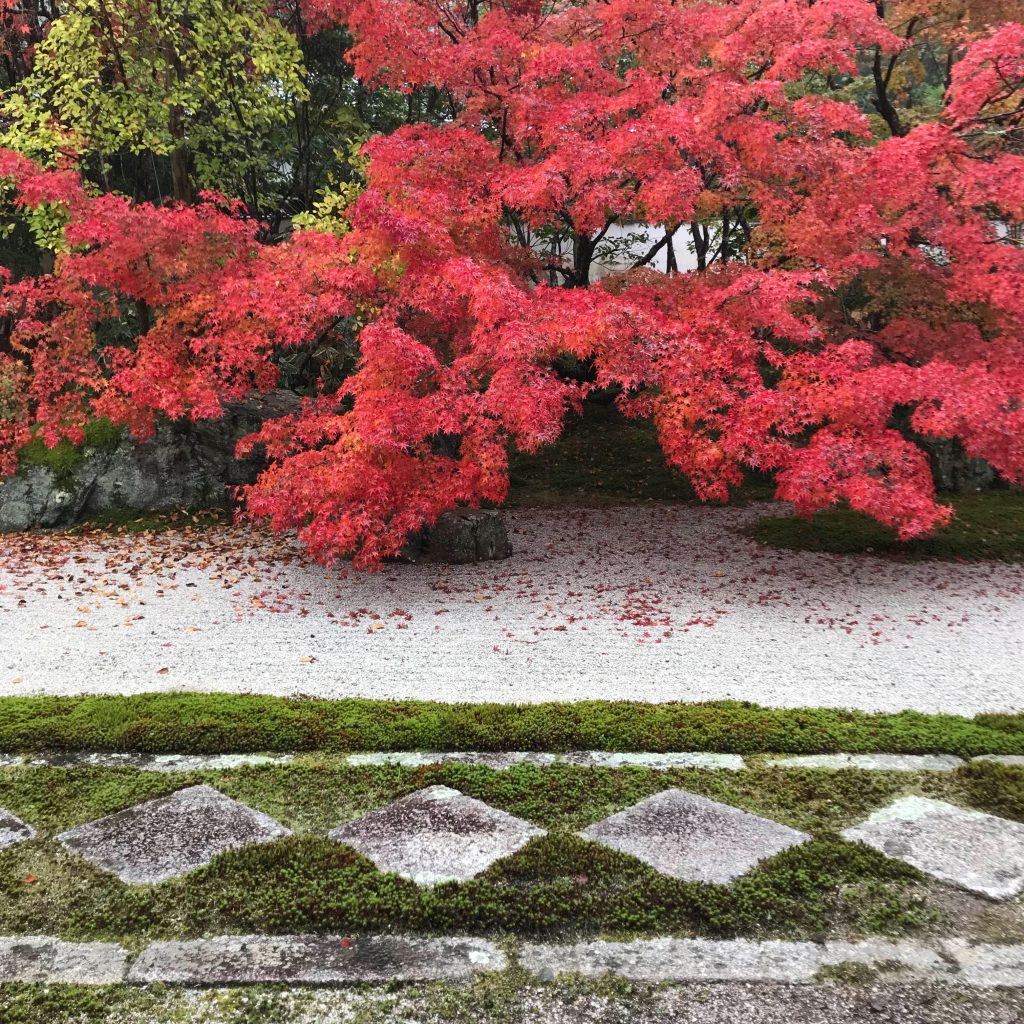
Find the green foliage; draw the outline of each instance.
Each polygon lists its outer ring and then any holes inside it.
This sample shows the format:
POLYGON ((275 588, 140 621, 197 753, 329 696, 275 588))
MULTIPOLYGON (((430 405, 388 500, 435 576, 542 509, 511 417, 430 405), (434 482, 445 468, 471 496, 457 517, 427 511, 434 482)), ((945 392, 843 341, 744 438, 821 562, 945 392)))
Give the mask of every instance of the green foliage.
POLYGON ((1022 716, 992 716, 976 721, 956 716, 915 713, 880 714, 828 709, 773 709, 730 701, 691 704, 584 701, 571 704, 501 705, 493 704, 459 705, 350 699, 336 701, 247 695, 154 693, 125 696, 57 697, 0 697, 0 751, 27 751, 51 749, 168 752, 415 750, 571 750, 575 749, 808 753, 847 752, 952 753, 968 756, 985 753, 1024 753, 1024 731, 1018 727, 1022 716))
POLYGON ((956 513, 950 525, 930 537, 918 538, 908 542, 901 541, 894 530, 861 513, 842 507, 819 512, 810 520, 792 516, 762 518, 753 528, 753 536, 762 543, 789 549, 850 554, 868 553, 917 559, 937 558, 974 560, 997 559, 1013 562, 1024 560, 1024 492, 993 491, 951 499, 956 513))
POLYGON ((2 143, 40 161, 51 162, 67 148, 81 154, 105 182, 113 155, 123 152, 168 157, 183 148, 190 154, 199 186, 237 195, 246 194, 246 177, 284 150, 292 102, 306 97, 301 54, 294 36, 257 0, 167 0, 158 6, 131 0, 70 0, 37 49, 32 74, 8 95, 3 109, 10 126, 2 143))

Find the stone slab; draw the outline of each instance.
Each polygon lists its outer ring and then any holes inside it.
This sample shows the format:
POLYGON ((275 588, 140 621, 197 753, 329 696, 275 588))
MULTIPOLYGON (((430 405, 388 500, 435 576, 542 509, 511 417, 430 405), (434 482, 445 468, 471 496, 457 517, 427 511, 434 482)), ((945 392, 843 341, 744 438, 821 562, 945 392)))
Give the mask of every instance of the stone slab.
POLYGON ((767 758, 765 762, 768 767, 785 767, 815 769, 855 769, 877 771, 953 771, 964 763, 961 758, 951 755, 858 754, 836 754, 806 755, 767 758))
POLYGON ((552 980, 560 974, 573 974, 594 977, 611 974, 633 981, 650 983, 696 981, 777 982, 807 984, 816 981, 824 968, 853 963, 882 970, 889 980, 953 977, 956 968, 937 951, 910 943, 867 942, 863 943, 824 943, 773 941, 684 939, 662 938, 621 943, 598 941, 569 946, 529 944, 522 949, 520 964, 542 980, 552 980))
POLYGON ((499 971, 506 967, 505 955, 491 942, 475 938, 444 938, 428 939, 393 936, 226 936, 192 941, 154 943, 141 953, 128 972, 129 984, 165 983, 197 986, 250 984, 255 983, 326 984, 468 980, 480 972, 499 971))
POLYGON ((722 770, 742 770, 745 766, 744 760, 740 755, 696 752, 645 753, 596 751, 576 751, 564 753, 534 752, 463 752, 399 751, 395 752, 375 752, 352 754, 347 757, 347 763, 354 766, 392 764, 408 767, 422 767, 427 765, 452 763, 478 765, 497 770, 504 770, 517 765, 526 764, 548 767, 557 763, 588 767, 618 768, 633 766, 661 770, 696 768, 722 770))
POLYGON ((390 764, 414 768, 438 764, 459 764, 480 765, 496 770, 504 770, 517 765, 527 764, 545 767, 555 764, 560 758, 557 754, 540 752, 454 752, 399 751, 395 752, 375 752, 352 754, 347 757, 347 764, 354 766, 374 766, 390 764))
POLYGON ((36 834, 34 829, 12 813, 0 807, 0 850, 20 842, 33 838, 36 834))
POLYGON ((249 765, 286 764, 294 762, 294 755, 232 754, 199 755, 177 754, 151 754, 88 752, 54 752, 35 755, 25 760, 23 764, 30 767, 93 767, 112 768, 127 767, 147 772, 164 773, 229 770, 249 765))
POLYGON ((229 797, 210 786, 198 785, 179 790, 169 795, 145 802, 67 831, 56 837, 67 850, 82 856, 96 867, 132 884, 158 883, 206 865, 217 855, 228 850, 273 841, 291 833, 267 815, 229 797))
POLYGON ((636 857, 662 873, 683 880, 725 884, 746 873, 761 861, 810 838, 807 834, 727 805, 677 789, 670 789, 650 797, 583 830, 580 836, 636 857))
POLYGON ((43 936, 26 936, 13 938, 0 938, 0 982, 94 985, 106 985, 120 983, 125 975, 127 955, 123 948, 113 943, 71 943, 43 936))
POLYGON ((966 984, 979 987, 1024 987, 1024 945, 1016 944, 999 945, 995 944, 984 944, 972 945, 963 941, 951 940, 944 943, 945 950, 956 962, 959 968, 961 980, 966 984))
POLYGON ((1024 889, 1024 824, 924 797, 912 796, 902 798, 874 813, 863 822, 842 832, 843 837, 852 841, 860 841, 941 880, 993 899, 1008 899, 1024 889))
POLYGON ((397 873, 423 886, 449 881, 465 881, 479 874, 496 861, 517 851, 533 838, 546 834, 542 829, 445 786, 432 786, 411 794, 329 833, 330 838, 347 844, 372 860, 381 871, 397 873))
POLYGON ((993 755, 981 755, 971 758, 972 762, 976 761, 981 762, 991 762, 1007 766, 1024 767, 1024 755, 993 755))
POLYGON ((606 768, 639 767, 657 770, 686 769, 701 769, 738 771, 745 767, 744 759, 740 755, 702 752, 631 753, 627 752, 583 751, 564 754, 560 759, 566 763, 606 768))

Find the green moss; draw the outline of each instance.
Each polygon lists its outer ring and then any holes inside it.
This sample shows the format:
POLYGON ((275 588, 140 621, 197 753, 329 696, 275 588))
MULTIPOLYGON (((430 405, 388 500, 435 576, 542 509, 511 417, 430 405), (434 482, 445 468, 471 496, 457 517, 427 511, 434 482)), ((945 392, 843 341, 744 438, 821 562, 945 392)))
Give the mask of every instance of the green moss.
POLYGON ((252 766, 227 771, 157 775, 126 768, 20 768, 0 770, 0 804, 37 828, 37 838, 0 851, 0 934, 58 934, 71 939, 113 939, 134 947, 158 937, 188 937, 217 933, 334 933, 409 931, 420 933, 569 937, 680 934, 806 937, 855 933, 906 935, 942 922, 945 889, 900 862, 839 838, 838 831, 902 794, 923 793, 967 805, 1011 811, 1021 776, 988 771, 983 776, 971 766, 949 774, 755 769, 734 772, 519 766, 503 771, 465 765, 350 767, 327 757, 286 765, 252 766), (128 886, 65 851, 54 839, 63 829, 196 782, 205 782, 273 816, 296 833, 281 841, 225 853, 205 868, 156 886, 128 886), (468 883, 424 889, 401 877, 380 873, 367 858, 325 837, 328 830, 421 787, 444 783, 541 826, 548 832, 468 883), (577 830, 669 786, 703 794, 807 831, 813 841, 785 851, 729 885, 706 885, 664 877, 634 858, 583 840, 577 830))
POLYGON ((246 695, 153 693, 128 696, 0 698, 0 751, 77 750, 207 753, 243 751, 468 750, 492 751, 515 750, 561 751, 574 749, 675 751, 700 750, 747 754, 849 752, 946 753, 970 756, 985 753, 1024 753, 1024 732, 1018 727, 1023 716, 990 716, 976 721, 952 715, 878 714, 828 709, 772 709, 729 701, 700 704, 656 704, 590 701, 567 704, 514 705, 298 699, 246 695))
POLYGON ((151 999, 140 992, 127 993, 115 987, 60 986, 44 986, 25 984, 5 984, 0 989, 0 1019, 6 1024, 53 1024, 73 1021, 77 1024, 103 1024, 113 1019, 113 1014, 141 1008, 139 1003, 150 1003, 151 999))
POLYGON ((855 962, 845 962, 838 964, 825 966, 816 971, 815 980, 820 981, 832 981, 844 984, 864 986, 869 986, 878 982, 881 977, 879 970, 871 965, 855 962))
POLYGON ((752 528, 753 536, 760 542, 782 548, 848 554, 869 553, 913 559, 955 559, 974 560, 995 559, 1014 562, 1024 560, 1024 492, 994 491, 951 499, 956 514, 950 525, 931 536, 906 542, 899 540, 894 530, 861 513, 842 506, 820 512, 810 519, 790 516, 764 518, 752 528))
POLYGON ((1002 817, 1024 821, 1024 766, 1010 766, 987 762, 973 762, 959 771, 967 800, 977 808, 1002 817))
POLYGON ((19 461, 22 466, 43 466, 52 470, 58 484, 68 485, 72 480, 74 472, 84 460, 89 449, 102 449, 115 447, 122 437, 123 429, 104 417, 89 422, 84 428, 85 436, 84 442, 78 446, 64 439, 53 447, 48 447, 41 438, 35 438, 19 451, 19 461))
POLYGON ((428 983, 386 988, 379 986, 348 989, 342 994, 334 991, 266 986, 184 992, 173 987, 155 986, 145 988, 18 985, 0 985, 0 1020, 5 1024, 197 1024, 290 1024, 295 1021, 329 1020, 351 1024, 408 1024, 412 1021, 449 1022, 453 1024, 517 1024, 538 1018, 576 1019, 575 1009, 583 999, 614 1000, 619 1020, 671 1021, 675 1015, 658 1013, 659 989, 612 979, 562 978, 539 991, 523 971, 512 968, 459 983, 428 983), (546 1013, 537 1009, 538 1000, 551 1007, 546 1013))

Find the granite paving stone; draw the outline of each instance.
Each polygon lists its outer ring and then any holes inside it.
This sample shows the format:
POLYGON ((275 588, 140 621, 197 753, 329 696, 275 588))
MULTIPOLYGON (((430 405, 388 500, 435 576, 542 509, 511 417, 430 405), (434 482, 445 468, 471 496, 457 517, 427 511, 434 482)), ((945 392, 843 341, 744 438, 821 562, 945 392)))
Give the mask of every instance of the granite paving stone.
POLYGON ((835 943, 661 938, 628 942, 592 941, 569 946, 528 944, 521 950, 520 963, 544 981, 565 973, 594 977, 610 973, 637 982, 716 981, 782 982, 804 984, 818 980, 822 969, 852 963, 869 967, 883 966, 889 980, 926 977, 943 979, 954 974, 957 968, 935 950, 910 943, 870 942, 860 943, 835 943))
POLYGON ((315 984, 455 980, 467 980, 479 972, 504 970, 506 958, 493 943, 476 937, 414 938, 398 936, 256 936, 221 936, 191 941, 156 942, 142 952, 129 970, 128 981, 135 984, 163 983, 199 986, 262 983, 315 984))
POLYGON ((503 770, 522 764, 546 767, 556 764, 566 764, 589 767, 621 768, 633 766, 661 770, 696 768, 723 770, 740 770, 744 768, 744 760, 740 755, 709 752, 618 752, 594 750, 561 753, 526 751, 490 752, 458 751, 449 752, 431 751, 387 751, 350 754, 346 760, 351 765, 371 765, 394 764, 406 767, 420 767, 429 765, 454 763, 480 765, 497 770, 503 770))
POLYGON ((64 832, 57 837, 66 849, 81 856, 98 868, 133 884, 158 883, 204 866, 220 853, 254 844, 268 843, 291 833, 267 815, 229 797, 209 785, 196 785, 134 806, 64 832))
POLYGON ((343 825, 329 833, 332 839, 347 844, 372 860, 381 871, 397 873, 423 886, 449 881, 465 881, 479 874, 496 861, 517 851, 533 838, 546 834, 542 829, 448 787, 437 785, 415 792, 363 817, 343 825))
POLYGON ((635 856, 660 872, 679 879, 712 883, 727 883, 749 871, 759 862, 811 838, 806 834, 784 825, 682 790, 670 789, 654 795, 583 830, 579 835, 613 849, 635 856))
POLYGON ((98 767, 107 768, 128 767, 147 772, 164 773, 199 771, 223 771, 251 765, 276 764, 287 764, 294 761, 294 755, 246 754, 151 754, 96 752, 53 752, 34 755, 23 763, 29 767, 98 767))
POLYGON ((568 753, 559 758, 566 763, 607 768, 638 767, 659 770, 684 769, 698 768, 702 769, 738 771, 745 767, 744 759, 740 755, 708 752, 668 752, 662 753, 634 752, 582 751, 568 753))
POLYGON ((0 937, 0 982, 95 985, 116 984, 124 979, 126 965, 126 952, 121 946, 111 943, 72 943, 45 936, 0 937))
POLYGON ((784 767, 818 769, 854 769, 880 771, 953 771, 964 763, 962 759, 953 755, 858 754, 839 753, 831 754, 789 756, 768 758, 765 763, 771 767, 784 767))
POLYGON ((962 981, 966 984, 982 987, 1024 987, 1024 944, 991 944, 983 943, 974 945, 962 940, 947 940, 944 944, 947 954, 954 958, 959 968, 962 981))
POLYGON ((34 829, 12 813, 0 807, 0 849, 5 848, 34 837, 36 833, 34 829))
POLYGON ((396 751, 349 754, 346 761, 352 766, 393 764, 405 767, 420 767, 436 764, 463 764, 480 765, 496 770, 504 770, 522 763, 544 767, 550 766, 560 759, 558 754, 541 752, 470 752, 396 751))
POLYGON ((994 899, 1008 899, 1024 889, 1024 824, 974 810, 967 810, 946 802, 918 796, 902 797, 841 834, 845 839, 862 842, 941 880, 994 899))

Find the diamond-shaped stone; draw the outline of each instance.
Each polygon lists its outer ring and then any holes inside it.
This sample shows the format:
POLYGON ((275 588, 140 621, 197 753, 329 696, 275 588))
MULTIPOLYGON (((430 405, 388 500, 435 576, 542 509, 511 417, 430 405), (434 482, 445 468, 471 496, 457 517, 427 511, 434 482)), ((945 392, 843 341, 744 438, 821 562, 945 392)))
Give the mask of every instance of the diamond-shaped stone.
POLYGON ((0 807, 0 849, 11 846, 17 843, 33 838, 36 834, 33 828, 11 813, 0 807))
POLYGON ((863 822, 842 832, 844 838, 862 842, 889 856, 903 861, 941 880, 995 899, 1009 898, 1024 889, 1024 824, 929 798, 913 796, 900 799, 873 814, 863 822))
POLYGON ((205 865, 222 852, 255 844, 267 843, 291 833, 267 815, 231 798, 208 785, 197 785, 134 806, 67 831, 56 837, 66 849, 81 856, 100 869, 111 873, 128 883, 156 883, 185 873, 205 865))
POLYGON ((662 873, 682 880, 715 883, 727 883, 744 874, 761 861, 809 839, 808 835, 781 824, 685 791, 670 789, 647 798, 628 808, 590 826, 580 833, 583 837, 636 857, 662 873))
POLYGON ((449 881, 465 881, 479 874, 496 861, 519 850, 532 838, 543 835, 544 831, 525 821, 445 786, 438 785, 423 789, 332 831, 329 837, 352 847, 370 859, 381 871, 397 873, 423 886, 449 881))

